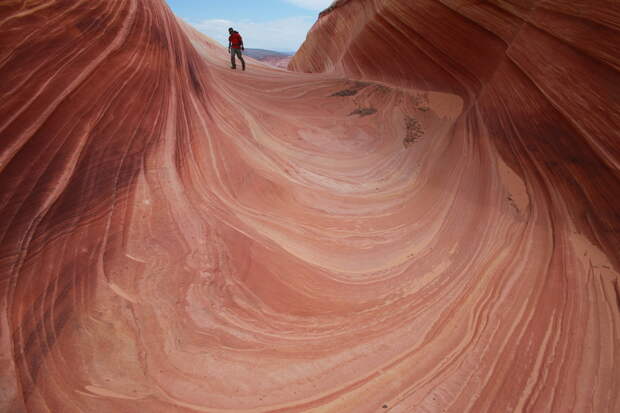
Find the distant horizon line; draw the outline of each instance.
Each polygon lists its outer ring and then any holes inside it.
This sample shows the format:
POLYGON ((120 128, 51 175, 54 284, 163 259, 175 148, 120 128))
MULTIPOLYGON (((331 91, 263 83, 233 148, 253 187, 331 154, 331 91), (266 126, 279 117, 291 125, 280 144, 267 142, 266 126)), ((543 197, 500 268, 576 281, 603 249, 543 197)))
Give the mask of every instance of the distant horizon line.
POLYGON ((258 50, 275 52, 293 55, 296 53, 296 49, 295 51, 285 50, 271 49, 267 48, 255 47, 247 47, 244 49, 253 50, 258 50))

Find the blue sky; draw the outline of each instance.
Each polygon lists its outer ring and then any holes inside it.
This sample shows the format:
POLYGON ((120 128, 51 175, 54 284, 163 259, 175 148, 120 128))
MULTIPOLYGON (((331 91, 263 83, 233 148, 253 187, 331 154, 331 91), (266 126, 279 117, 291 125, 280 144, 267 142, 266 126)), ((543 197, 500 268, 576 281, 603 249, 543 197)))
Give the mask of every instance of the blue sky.
POLYGON ((290 52, 296 51, 303 41, 308 31, 317 18, 319 12, 331 5, 332 0, 167 0, 168 4, 176 15, 210 37, 227 46, 227 28, 232 26, 242 34, 245 47, 290 52))

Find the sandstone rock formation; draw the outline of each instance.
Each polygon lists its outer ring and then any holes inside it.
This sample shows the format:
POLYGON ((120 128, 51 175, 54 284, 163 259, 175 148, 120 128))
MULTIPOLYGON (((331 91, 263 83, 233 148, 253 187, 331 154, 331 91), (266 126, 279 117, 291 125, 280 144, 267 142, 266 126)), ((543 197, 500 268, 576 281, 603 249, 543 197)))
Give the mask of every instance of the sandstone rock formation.
POLYGON ((290 66, 296 73, 250 64, 246 72, 228 70, 226 50, 176 19, 162 0, 18 1, 0 2, 0 364, 0 411, 13 412, 474 412, 617 412, 620 408, 619 344, 620 182, 618 9, 613 1, 339 0, 322 15, 290 66))

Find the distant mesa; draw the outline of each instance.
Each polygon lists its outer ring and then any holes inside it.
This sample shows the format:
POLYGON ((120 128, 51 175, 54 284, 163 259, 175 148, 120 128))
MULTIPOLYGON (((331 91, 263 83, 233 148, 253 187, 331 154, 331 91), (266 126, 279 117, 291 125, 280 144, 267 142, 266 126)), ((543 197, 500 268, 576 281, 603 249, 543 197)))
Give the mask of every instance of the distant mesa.
POLYGON ((294 52, 280 52, 271 50, 252 48, 245 48, 245 54, 250 57, 273 66, 283 68, 287 68, 288 65, 294 54, 294 52))

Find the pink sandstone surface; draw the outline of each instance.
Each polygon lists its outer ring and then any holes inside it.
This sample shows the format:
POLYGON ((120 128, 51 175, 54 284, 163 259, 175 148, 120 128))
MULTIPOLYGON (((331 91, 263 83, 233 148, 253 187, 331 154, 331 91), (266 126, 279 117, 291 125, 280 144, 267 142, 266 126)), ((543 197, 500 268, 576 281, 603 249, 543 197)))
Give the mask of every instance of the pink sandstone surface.
POLYGON ((322 14, 290 66, 296 73, 251 63, 246 72, 229 70, 227 51, 177 19, 162 0, 4 0, 0 7, 0 412, 331 412, 335 413, 500 412, 620 412, 620 136, 620 10, 615 1, 503 0, 340 0, 322 14))

